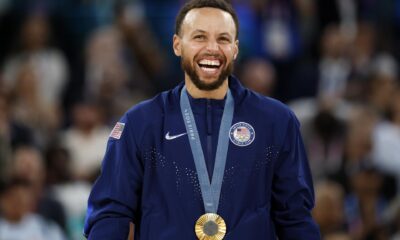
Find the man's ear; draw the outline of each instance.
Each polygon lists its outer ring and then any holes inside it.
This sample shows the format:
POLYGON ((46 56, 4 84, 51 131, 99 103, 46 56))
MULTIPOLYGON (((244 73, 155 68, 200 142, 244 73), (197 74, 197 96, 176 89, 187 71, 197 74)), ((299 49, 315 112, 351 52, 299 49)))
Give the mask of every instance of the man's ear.
POLYGON ((174 34, 173 39, 173 48, 175 55, 179 57, 180 55, 181 57, 181 38, 176 34, 174 34))
POLYGON ((235 40, 234 55, 234 59, 235 61, 239 53, 239 40, 235 40))

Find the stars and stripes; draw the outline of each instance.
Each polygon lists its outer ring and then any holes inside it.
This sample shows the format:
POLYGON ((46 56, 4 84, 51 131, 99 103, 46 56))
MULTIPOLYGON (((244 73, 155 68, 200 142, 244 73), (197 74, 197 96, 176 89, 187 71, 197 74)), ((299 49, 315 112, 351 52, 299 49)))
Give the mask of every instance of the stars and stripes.
POLYGON ((117 122, 110 134, 110 137, 116 139, 120 139, 124 129, 125 125, 125 123, 117 122))

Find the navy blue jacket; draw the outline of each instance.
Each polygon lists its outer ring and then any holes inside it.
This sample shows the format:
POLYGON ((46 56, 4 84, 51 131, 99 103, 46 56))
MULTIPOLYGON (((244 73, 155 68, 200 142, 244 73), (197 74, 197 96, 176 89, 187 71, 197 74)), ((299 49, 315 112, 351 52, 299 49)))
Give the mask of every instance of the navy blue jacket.
MULTIPOLYGON (((181 84, 175 88, 137 105, 128 111, 119 122, 125 124, 120 139, 116 136, 110 137, 103 162, 101 174, 94 186, 89 199, 85 230, 85 235, 94 240, 127 240, 130 220, 135 224, 135 240, 182 240, 197 239, 194 230, 195 222, 205 212, 193 158, 187 134, 172 139, 167 136, 176 136, 186 132, 179 104, 181 84)), ((273 240, 277 238, 285 240, 297 239, 312 240, 320 239, 318 228, 311 216, 310 212, 314 205, 314 196, 312 180, 296 117, 286 106, 275 100, 262 96, 242 87, 237 79, 230 77, 229 84, 235 103, 235 110, 232 125, 239 122, 245 122, 254 128, 254 141, 248 146, 239 146, 230 140, 219 205, 218 214, 224 218, 227 228, 226 240, 273 240)), ((210 175, 213 169, 220 124, 225 100, 196 99, 190 98, 200 136, 207 167, 210 175)))

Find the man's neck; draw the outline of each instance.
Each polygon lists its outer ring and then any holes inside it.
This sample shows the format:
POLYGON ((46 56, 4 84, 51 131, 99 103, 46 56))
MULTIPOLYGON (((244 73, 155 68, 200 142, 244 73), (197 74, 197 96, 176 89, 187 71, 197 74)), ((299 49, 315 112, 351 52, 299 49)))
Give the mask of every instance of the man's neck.
POLYGON ((224 83, 217 89, 209 91, 203 90, 198 89, 193 83, 190 79, 186 78, 185 81, 186 88, 191 97, 196 98, 216 99, 223 99, 226 95, 228 88, 228 80, 224 81, 224 83))

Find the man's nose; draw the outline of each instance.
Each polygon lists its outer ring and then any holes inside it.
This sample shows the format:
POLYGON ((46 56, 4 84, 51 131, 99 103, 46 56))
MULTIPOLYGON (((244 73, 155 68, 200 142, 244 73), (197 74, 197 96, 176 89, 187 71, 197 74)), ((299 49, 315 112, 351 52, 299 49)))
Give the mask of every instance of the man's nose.
POLYGON ((213 40, 209 40, 211 41, 208 41, 207 46, 207 50, 212 51, 218 51, 219 49, 219 43, 218 45, 217 41, 213 40))

